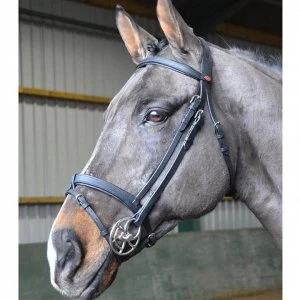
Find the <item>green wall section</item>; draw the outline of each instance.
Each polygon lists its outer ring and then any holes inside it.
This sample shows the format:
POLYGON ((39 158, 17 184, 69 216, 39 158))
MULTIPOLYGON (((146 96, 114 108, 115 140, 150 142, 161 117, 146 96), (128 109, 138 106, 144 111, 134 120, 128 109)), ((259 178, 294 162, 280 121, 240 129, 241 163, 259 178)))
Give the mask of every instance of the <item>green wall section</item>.
POLYGON ((199 219, 189 219, 191 220, 186 220, 179 223, 178 230, 180 232, 195 231, 199 231, 200 229, 200 224, 199 219))
MULTIPOLYGON (((281 288, 281 253, 275 246, 269 235, 262 229, 246 230, 201 232, 188 232, 167 236, 161 240, 152 248, 146 249, 121 266, 116 279, 112 285, 99 299, 104 300, 147 300, 153 299, 158 300, 213 299, 217 294, 239 290, 281 288)), ((19 300, 53 300, 68 299, 61 296, 51 286, 49 280, 49 271, 46 256, 46 244, 19 245, 19 300)))

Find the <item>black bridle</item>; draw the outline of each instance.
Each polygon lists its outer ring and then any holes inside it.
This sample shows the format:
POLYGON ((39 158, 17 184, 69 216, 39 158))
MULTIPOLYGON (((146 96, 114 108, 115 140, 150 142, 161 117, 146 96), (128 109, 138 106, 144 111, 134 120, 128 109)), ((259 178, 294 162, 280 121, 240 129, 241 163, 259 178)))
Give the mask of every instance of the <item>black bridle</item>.
POLYGON ((106 239, 110 245, 112 251, 116 254, 119 261, 122 255, 126 261, 139 244, 148 246, 152 246, 156 241, 155 233, 153 233, 146 218, 161 195, 180 164, 185 154, 190 148, 197 133, 202 127, 204 120, 203 112, 206 102, 213 123, 215 128, 215 133, 230 175, 230 190, 233 185, 234 172, 227 145, 221 125, 217 119, 211 102, 209 96, 209 88, 212 78, 212 59, 208 48, 203 39, 200 39, 203 49, 203 53, 201 65, 201 73, 189 66, 160 56, 153 56, 142 61, 136 68, 142 68, 148 65, 156 65, 168 68, 199 81, 199 94, 192 97, 186 113, 181 122, 173 139, 160 163, 144 186, 137 195, 133 195, 113 184, 104 180, 85 174, 75 174, 72 178, 70 186, 65 195, 72 195, 86 211, 94 221, 102 234, 106 239), (115 198, 130 209, 134 215, 119 220, 113 225, 111 231, 107 229, 91 207, 85 197, 76 190, 76 186, 84 186, 99 191, 115 198), (141 228, 142 224, 146 231, 146 238, 141 242, 141 228), (161 176, 160 183, 156 184, 161 176))

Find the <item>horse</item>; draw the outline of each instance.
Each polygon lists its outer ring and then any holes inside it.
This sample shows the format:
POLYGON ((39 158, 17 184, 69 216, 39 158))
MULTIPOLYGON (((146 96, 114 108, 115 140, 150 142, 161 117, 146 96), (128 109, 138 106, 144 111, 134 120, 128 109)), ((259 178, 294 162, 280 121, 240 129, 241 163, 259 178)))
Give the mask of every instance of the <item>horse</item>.
POLYGON ((137 69, 110 103, 105 113, 105 124, 91 156, 82 172, 73 176, 63 204, 51 228, 47 249, 51 282, 54 288, 66 296, 75 298, 92 299, 100 295, 111 285, 121 264, 147 247, 152 246, 182 220, 201 217, 214 209, 220 200, 228 193, 246 204, 272 236, 277 246, 281 247, 282 218, 281 155, 281 92, 282 80, 281 73, 267 64, 236 51, 215 46, 196 36, 169 0, 157 0, 157 17, 165 37, 160 41, 138 25, 121 6, 116 6, 116 24, 126 47, 137 69))

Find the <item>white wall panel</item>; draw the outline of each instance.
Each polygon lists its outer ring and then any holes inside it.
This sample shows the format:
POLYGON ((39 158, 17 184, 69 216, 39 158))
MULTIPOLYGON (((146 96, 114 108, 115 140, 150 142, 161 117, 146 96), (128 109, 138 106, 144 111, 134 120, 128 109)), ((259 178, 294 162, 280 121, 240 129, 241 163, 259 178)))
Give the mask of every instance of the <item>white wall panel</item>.
POLYGON ((82 170, 89 158, 95 145, 103 125, 103 112, 106 107, 100 105, 68 102, 57 100, 41 99, 36 97, 20 96, 20 129, 19 133, 20 137, 19 162, 20 167, 19 180, 20 185, 19 192, 21 197, 42 196, 58 196, 63 195, 69 181, 70 177, 74 172, 82 170))
MULTIPOLYGON (((65 31, 64 34, 64 52, 63 52, 65 72, 65 83, 64 90, 69 91, 73 91, 77 89, 75 89, 76 83, 75 65, 76 61, 74 51, 75 47, 74 36, 74 32, 70 31, 65 31), (66 74, 73 74, 73 76, 69 76, 66 74)), ((91 47, 94 47, 94 45, 91 41, 91 47)), ((94 61, 98 60, 95 56, 94 61)))
POLYGON ((93 34, 87 34, 81 31, 61 28, 63 27, 50 27, 35 23, 30 23, 20 21, 20 86, 82 94, 103 96, 106 97, 113 97, 124 84, 132 73, 135 67, 123 43, 119 40, 107 38, 93 34))
POLYGON ((31 33, 30 37, 31 43, 32 65, 32 70, 33 86, 43 86, 44 84, 44 57, 43 36, 43 26, 37 26, 33 23, 31 26, 31 33))
POLYGON ((19 44, 20 58, 19 67, 21 71, 21 80, 20 85, 31 87, 33 86, 32 75, 32 57, 31 28, 31 24, 25 23, 23 23, 20 27, 19 31, 20 37, 20 46, 19 44))
POLYGON ((57 204, 53 205, 21 205, 19 208, 19 244, 28 243, 35 243, 46 242, 48 238, 53 222, 61 206, 57 204))

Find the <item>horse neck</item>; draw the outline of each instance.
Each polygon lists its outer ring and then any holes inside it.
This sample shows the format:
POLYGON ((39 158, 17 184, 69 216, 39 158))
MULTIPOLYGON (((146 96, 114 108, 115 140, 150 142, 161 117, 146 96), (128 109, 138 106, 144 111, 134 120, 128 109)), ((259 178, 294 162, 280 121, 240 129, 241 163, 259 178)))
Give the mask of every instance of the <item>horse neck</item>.
POLYGON ((245 202, 266 227, 270 226, 266 217, 266 206, 277 214, 278 207, 281 206, 281 130, 282 126, 281 105, 281 82, 257 65, 232 55, 226 51, 216 48, 211 48, 214 65, 213 71, 215 84, 213 88, 212 100, 216 105, 225 129, 225 134, 229 135, 230 150, 234 157, 236 168, 235 188, 239 199, 245 202))

